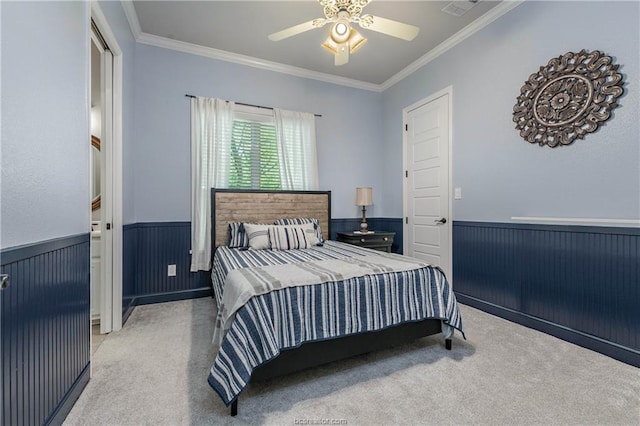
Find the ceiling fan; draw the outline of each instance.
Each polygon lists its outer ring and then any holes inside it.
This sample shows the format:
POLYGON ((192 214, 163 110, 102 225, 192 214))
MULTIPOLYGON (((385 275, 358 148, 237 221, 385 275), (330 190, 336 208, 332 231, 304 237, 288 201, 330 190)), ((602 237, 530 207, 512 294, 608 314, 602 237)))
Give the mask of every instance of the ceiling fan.
POLYGON ((318 18, 271 34, 267 37, 273 41, 279 41, 312 29, 320 28, 329 23, 333 24, 329 35, 321 46, 335 54, 335 66, 345 65, 349 60, 349 56, 365 44, 367 40, 350 25, 355 22, 362 28, 374 31, 409 41, 413 40, 419 32, 419 27, 371 15, 361 15, 363 9, 371 0, 318 0, 323 7, 325 18, 318 18))

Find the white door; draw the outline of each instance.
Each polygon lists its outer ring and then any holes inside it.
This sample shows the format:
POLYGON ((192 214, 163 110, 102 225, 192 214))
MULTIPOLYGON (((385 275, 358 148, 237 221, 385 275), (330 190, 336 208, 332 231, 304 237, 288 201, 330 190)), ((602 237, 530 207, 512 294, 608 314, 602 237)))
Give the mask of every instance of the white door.
POLYGON ((405 133, 404 142, 405 160, 404 210, 405 214, 404 233, 404 254, 418 258, 442 268, 450 281, 452 273, 450 195, 450 149, 451 145, 450 116, 450 88, 404 110, 405 122, 405 133))
POLYGON ((101 157, 102 176, 101 183, 101 207, 102 211, 101 230, 101 263, 100 326, 100 332, 104 334, 113 331, 113 279, 112 275, 113 269, 113 232, 112 228, 113 220, 113 102, 113 56, 111 50, 105 49, 102 53, 101 69, 102 77, 101 85, 102 97, 102 131, 104 148, 101 157))
POLYGON ((101 218, 100 253, 101 258, 100 279, 100 332, 105 333, 119 330, 122 326, 122 87, 123 53, 100 7, 98 2, 91 2, 91 40, 99 48, 101 55, 100 67, 101 79, 101 165, 101 218))

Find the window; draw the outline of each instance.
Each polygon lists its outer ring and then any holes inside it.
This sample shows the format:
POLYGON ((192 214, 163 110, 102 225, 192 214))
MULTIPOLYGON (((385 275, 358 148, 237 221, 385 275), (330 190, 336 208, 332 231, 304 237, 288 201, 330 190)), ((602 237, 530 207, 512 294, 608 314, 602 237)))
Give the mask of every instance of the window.
POLYGON ((276 138, 276 129, 271 117, 236 112, 233 123, 230 151, 230 160, 228 186, 233 189, 252 189, 281 190, 280 168, 276 138))
POLYGON ((315 145, 315 132, 314 117, 310 114, 278 110, 272 111, 268 109, 240 105, 236 105, 233 112, 230 140, 221 153, 223 161, 227 160, 224 169, 225 181, 228 188, 235 189, 288 190, 308 190, 317 188, 317 165, 315 145))
POLYGON ((313 114, 276 109, 272 111, 259 108, 238 105, 216 98, 193 97, 191 101, 191 177, 192 201, 191 240, 192 254, 191 271, 209 270, 211 266, 211 214, 210 189, 217 188, 279 190, 317 190, 318 183, 315 131, 315 119, 313 114))

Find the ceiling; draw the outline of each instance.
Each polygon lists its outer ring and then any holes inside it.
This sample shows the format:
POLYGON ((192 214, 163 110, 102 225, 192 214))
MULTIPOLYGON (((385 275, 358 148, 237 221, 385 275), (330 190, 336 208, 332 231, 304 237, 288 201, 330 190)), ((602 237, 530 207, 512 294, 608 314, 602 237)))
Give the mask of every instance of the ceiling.
POLYGON ((349 64, 335 67, 333 54, 322 48, 321 44, 328 35, 330 26, 312 30, 278 42, 271 41, 266 37, 272 33, 317 18, 324 17, 322 6, 315 0, 279 1, 143 1, 135 0, 129 14, 134 10, 142 33, 165 38, 169 41, 184 42, 282 65, 377 85, 381 85, 496 6, 501 1, 480 1, 460 18, 441 11, 452 1, 372 1, 365 8, 363 14, 369 14, 418 26, 420 31, 417 37, 410 42, 356 27, 368 40, 367 44, 350 57, 349 64))

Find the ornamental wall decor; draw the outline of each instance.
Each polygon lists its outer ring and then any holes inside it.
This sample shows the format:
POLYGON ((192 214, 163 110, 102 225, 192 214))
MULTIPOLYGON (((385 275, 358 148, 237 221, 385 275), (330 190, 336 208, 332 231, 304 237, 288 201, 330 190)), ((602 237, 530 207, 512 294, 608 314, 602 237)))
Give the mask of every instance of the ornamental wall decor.
POLYGON ((600 125, 610 118, 611 112, 617 106, 616 99, 624 93, 622 75, 617 72, 619 65, 613 63, 612 58, 596 50, 589 53, 584 49, 577 53, 569 52, 551 60, 536 73, 532 74, 522 87, 513 110, 513 120, 522 137, 528 142, 553 147, 570 144, 576 139, 583 139, 586 134, 596 131, 600 125))

